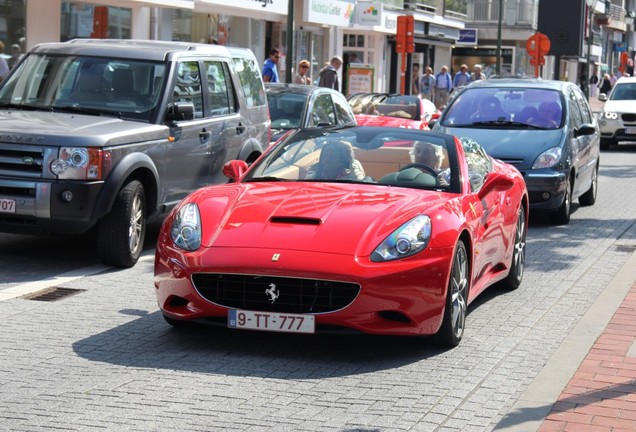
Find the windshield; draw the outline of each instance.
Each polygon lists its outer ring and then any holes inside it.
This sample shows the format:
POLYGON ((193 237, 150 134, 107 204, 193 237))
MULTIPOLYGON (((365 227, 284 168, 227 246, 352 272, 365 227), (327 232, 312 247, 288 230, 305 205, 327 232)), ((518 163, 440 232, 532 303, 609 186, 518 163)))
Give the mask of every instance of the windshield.
POLYGON ((274 129, 282 129, 286 130, 299 128, 303 127, 303 118, 305 107, 307 103, 308 94, 293 93, 288 91, 275 91, 269 88, 267 91, 267 98, 270 110, 271 126, 274 129))
POLYGON ((308 130, 296 133, 273 148, 254 164, 243 181, 297 181, 363 183, 443 191, 459 190, 459 177, 453 137, 444 135, 406 129, 377 127, 371 128, 358 127, 339 131, 324 131, 308 130))
POLYGON ((0 90, 0 104, 17 108, 86 112, 84 113, 115 115, 151 122, 156 111, 157 105, 164 79, 165 67, 163 63, 157 63, 114 58, 48 55, 39 55, 31 54, 0 90))
POLYGON ((502 88, 467 88, 453 100, 440 123, 442 126, 453 127, 483 127, 487 128, 496 127, 547 129, 556 129, 562 127, 564 116, 562 100, 559 91, 546 89, 502 88))
POLYGON ((632 83, 617 83, 609 98, 611 100, 615 100, 619 101, 626 100, 636 100, 636 82, 632 83))

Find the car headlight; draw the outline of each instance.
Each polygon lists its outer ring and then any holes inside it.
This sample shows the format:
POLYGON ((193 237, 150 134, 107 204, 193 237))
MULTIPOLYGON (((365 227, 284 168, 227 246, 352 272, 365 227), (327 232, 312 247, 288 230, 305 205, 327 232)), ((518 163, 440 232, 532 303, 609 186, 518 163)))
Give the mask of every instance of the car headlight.
POLYGON ((60 179, 73 180, 102 180, 107 173, 104 167, 105 160, 109 159, 109 153, 97 148, 69 147, 61 147, 59 151, 58 158, 52 161, 50 165, 51 172, 60 179))
POLYGON ((618 117, 618 113, 614 112, 602 112, 601 114, 601 118, 603 118, 611 120, 616 120, 618 117))
POLYGON ((171 239, 175 245, 185 250, 194 251, 198 249, 201 245, 201 226, 200 215, 197 204, 189 203, 181 207, 177 213, 170 229, 170 235, 171 239))
POLYGON ((419 215, 401 226, 385 239, 374 251, 371 256, 371 261, 376 262, 381 262, 394 260, 404 258, 418 253, 425 249, 429 242, 431 235, 431 219, 425 215, 419 215))
POLYGON ((562 149, 559 147, 554 147, 547 150, 537 157, 535 161, 532 166, 532 169, 550 168, 556 165, 560 162, 562 155, 562 149))

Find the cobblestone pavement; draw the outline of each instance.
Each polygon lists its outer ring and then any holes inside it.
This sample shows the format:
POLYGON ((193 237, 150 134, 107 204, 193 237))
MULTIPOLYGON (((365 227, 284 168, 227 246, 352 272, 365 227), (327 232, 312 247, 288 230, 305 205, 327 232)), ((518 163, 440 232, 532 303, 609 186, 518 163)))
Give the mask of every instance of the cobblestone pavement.
POLYGON ((110 270, 64 282, 61 287, 84 290, 57 302, 43 302, 18 298, 0 301, 3 329, 0 334, 0 431, 98 430, 155 431, 161 430, 202 431, 220 430, 237 431, 491 431, 504 419, 521 428, 541 423, 552 404, 517 418, 514 406, 630 257, 636 246, 634 167, 636 163, 636 146, 603 153, 597 205, 590 207, 576 207, 569 226, 552 226, 533 216, 528 236, 527 269, 523 285, 514 292, 490 288, 470 307, 465 338, 459 347, 451 350, 438 349, 426 339, 327 335, 299 336, 201 328, 182 332, 168 327, 158 311, 153 290, 151 254, 130 270, 110 270))

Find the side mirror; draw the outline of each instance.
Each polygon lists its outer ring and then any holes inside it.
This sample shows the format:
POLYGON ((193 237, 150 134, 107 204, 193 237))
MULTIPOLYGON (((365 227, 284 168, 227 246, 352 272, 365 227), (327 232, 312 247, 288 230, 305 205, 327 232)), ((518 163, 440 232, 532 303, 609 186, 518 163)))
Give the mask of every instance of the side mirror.
POLYGON ((483 198, 492 192, 509 190, 514 184, 513 179, 508 175, 502 173, 492 172, 487 175, 484 183, 478 193, 479 200, 483 198))
POLYGON ((582 124, 580 127, 574 130, 574 137, 577 138, 581 136, 589 135, 593 135, 596 131, 596 129, 593 125, 589 124, 582 124))
POLYGON ((194 104, 190 102, 175 102, 168 105, 165 118, 167 122, 185 121, 194 120, 194 104))
POLYGON ((243 175, 247 171, 248 167, 247 163, 242 160, 231 160, 224 164, 222 171, 225 176, 232 182, 237 182, 243 175))
POLYGON ((604 93, 600 93, 598 97, 598 100, 604 102, 608 100, 607 97, 608 96, 604 93))

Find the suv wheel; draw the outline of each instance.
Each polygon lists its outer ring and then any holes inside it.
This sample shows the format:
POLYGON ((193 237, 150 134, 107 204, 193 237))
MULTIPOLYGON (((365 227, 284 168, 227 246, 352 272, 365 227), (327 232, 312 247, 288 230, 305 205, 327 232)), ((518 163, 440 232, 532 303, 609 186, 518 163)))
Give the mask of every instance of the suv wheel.
POLYGON ((124 185, 118 194, 110 213, 104 219, 99 222, 97 232, 98 253, 101 260, 104 264, 119 267, 128 268, 134 266, 138 260, 143 248, 146 228, 146 220, 145 193, 143 185, 138 180, 133 180, 124 185))

